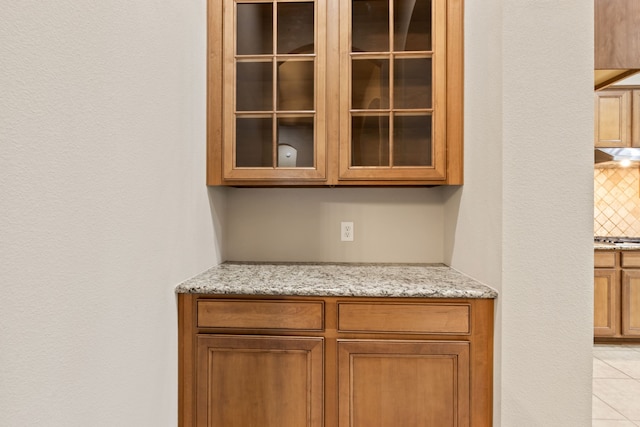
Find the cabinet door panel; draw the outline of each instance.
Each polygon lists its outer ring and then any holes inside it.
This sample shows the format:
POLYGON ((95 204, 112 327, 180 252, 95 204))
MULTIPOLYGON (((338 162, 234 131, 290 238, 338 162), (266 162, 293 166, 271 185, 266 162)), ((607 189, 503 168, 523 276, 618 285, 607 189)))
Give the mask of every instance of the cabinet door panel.
POLYGON ((244 427, 249 426, 272 427, 323 427, 323 338, 204 335, 199 335, 197 343, 197 364, 198 368, 196 407, 198 427, 244 427))
POLYGON ((640 270, 623 270, 622 293, 622 334, 625 336, 640 336, 640 270))
MULTIPOLYGON (((326 180, 326 113, 325 109, 326 75, 326 41, 324 35, 326 24, 326 0, 294 1, 276 1, 224 0, 223 5, 224 23, 222 31, 222 69, 211 83, 221 80, 222 92, 223 114, 219 138, 223 180, 271 181, 290 180, 326 180)), ((220 42, 213 38, 213 44, 220 42)), ((217 128, 212 135, 218 135, 217 128)))
POLYGON ((630 91, 624 90, 606 90, 608 91, 595 92, 595 147, 625 147, 630 145, 630 124, 631 100, 630 91))
POLYGON ((339 427, 433 426, 444 427, 469 427, 469 343, 465 342, 338 340, 339 427))
POLYGON ((618 285, 617 273, 615 269, 595 269, 594 276, 594 336, 598 337, 615 336, 618 330, 618 300, 619 296, 617 291, 618 285))
POLYGON ((438 0, 422 0, 411 2, 397 0, 357 1, 340 1, 340 15, 346 17, 340 36, 340 98, 339 179, 345 181, 361 181, 443 180, 447 179, 447 116, 447 85, 442 83, 446 81, 447 57, 447 2, 438 0))

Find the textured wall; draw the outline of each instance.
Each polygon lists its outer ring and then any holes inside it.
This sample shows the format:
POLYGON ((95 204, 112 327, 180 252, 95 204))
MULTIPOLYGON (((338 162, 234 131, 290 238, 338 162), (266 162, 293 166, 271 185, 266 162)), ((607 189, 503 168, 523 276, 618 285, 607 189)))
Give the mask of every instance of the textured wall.
POLYGON ((495 380, 494 426, 561 426, 582 427, 591 425, 592 317, 593 292, 592 261, 593 158, 589 146, 593 137, 593 11, 592 4, 579 0, 557 2, 533 0, 490 0, 481 2, 466 1, 465 48, 465 184, 463 188, 449 190, 446 198, 445 215, 446 223, 445 252, 452 266, 495 287, 500 293, 496 309, 495 380))
POLYGON ((593 132, 593 3, 581 0, 550 1, 546 0, 510 0, 502 2, 502 80, 501 103, 503 115, 502 224, 502 275, 500 309, 501 361, 501 421, 503 426, 552 426, 581 427, 591 425, 591 393, 593 313, 593 248, 592 244, 593 174, 592 142, 593 132))
POLYGON ((355 262, 443 262, 443 206, 440 188, 375 188, 363 189, 343 188, 321 189, 229 189, 227 195, 229 212, 227 226, 226 252, 228 260, 355 262), (353 242, 340 242, 340 221, 354 221, 355 237, 353 242))
MULTIPOLYGON (((33 427, 140 426, 176 426, 177 411, 177 361, 175 284, 216 263, 218 258, 209 196, 204 181, 205 30, 203 1, 121 1, 91 2, 63 0, 53 2, 0 0, 0 261, 0 286, 2 290, 0 314, 0 425, 33 427)), ((221 198, 212 191, 211 200, 221 198)))
MULTIPOLYGON (((204 1, 167 1, 47 2, 0 0, 0 86, 3 92, 0 113, 0 251, 3 297, 0 321, 0 426, 175 426, 176 401, 176 353, 174 284, 214 263, 222 250, 215 227, 237 233, 231 219, 236 209, 225 210, 225 198, 236 207, 249 200, 233 189, 204 191, 204 1)), ((443 258, 459 269, 499 289, 496 334, 495 426, 581 426, 590 425, 591 303, 592 157, 583 145, 592 135, 592 5, 583 1, 489 0, 466 4, 465 124, 466 186, 457 189, 402 192, 407 211, 381 191, 357 190, 343 206, 359 210, 364 222, 398 212, 412 212, 401 229, 437 236, 432 226, 443 228, 441 237, 423 243, 409 238, 408 247, 425 244, 420 259, 443 258), (557 165, 539 154, 575 149, 576 156, 557 165)), ((254 206, 278 213, 300 202, 294 190, 272 202, 261 201, 254 206)), ((328 196, 316 193, 303 199, 305 204, 340 203, 347 191, 328 196)), ((296 229, 316 228, 316 222, 301 220, 296 229)), ((369 230, 378 242, 390 231, 369 230)), ((269 233, 288 232, 285 222, 269 233)))

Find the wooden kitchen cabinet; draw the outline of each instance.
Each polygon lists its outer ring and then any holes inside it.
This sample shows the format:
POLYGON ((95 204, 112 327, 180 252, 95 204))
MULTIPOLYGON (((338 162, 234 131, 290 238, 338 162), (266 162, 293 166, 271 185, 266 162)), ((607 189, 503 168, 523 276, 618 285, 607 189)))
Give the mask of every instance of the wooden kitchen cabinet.
POLYGON ((469 426, 469 342, 398 341, 382 340, 371 341, 353 340, 340 340, 338 346, 340 412, 338 426, 343 427, 373 427, 422 425, 437 426, 469 426))
POLYGON ((640 90, 629 88, 605 89, 595 92, 595 147, 611 148, 640 147, 640 90))
POLYGON ((197 397, 196 404, 197 426, 234 427, 256 426, 267 427, 296 426, 323 427, 323 338, 314 337, 240 336, 211 334, 197 336, 197 375, 196 379, 197 397))
POLYGON ((640 46, 640 3, 636 0, 594 0, 594 48, 595 90, 602 89, 617 81, 637 73, 640 69, 640 57, 638 53, 640 46))
POLYGON ((462 0, 380 0, 376 1, 304 0, 296 1, 208 0, 208 147, 207 180, 208 185, 254 186, 419 185, 462 184, 462 179, 463 12, 462 0))
POLYGON ((492 425, 493 299, 441 299, 407 298, 230 296, 218 295, 178 294, 179 322, 179 426, 184 427, 227 427, 252 425, 286 427, 380 427, 394 425, 427 425, 467 427, 488 427, 492 425))
POLYGON ((619 308, 619 280, 615 269, 608 269, 596 268, 594 276, 594 336, 615 336, 619 329, 619 308))
POLYGON ((594 290, 594 337, 604 340, 615 339, 640 339, 640 251, 607 250, 605 251, 595 251, 594 290))
POLYGON ((621 255, 622 275, 621 290, 621 334, 626 337, 640 337, 640 252, 623 252, 621 255))

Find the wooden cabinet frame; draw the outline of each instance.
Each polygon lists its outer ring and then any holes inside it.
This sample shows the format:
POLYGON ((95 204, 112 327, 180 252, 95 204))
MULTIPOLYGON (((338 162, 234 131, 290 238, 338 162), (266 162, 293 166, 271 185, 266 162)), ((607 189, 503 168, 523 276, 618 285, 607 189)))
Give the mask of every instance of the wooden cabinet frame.
POLYGON ((318 103, 315 167, 271 170, 236 171, 228 165, 233 163, 234 152, 230 147, 232 123, 225 114, 224 106, 232 102, 233 89, 224 76, 233 70, 229 58, 223 55, 224 47, 225 16, 223 3, 232 0, 208 0, 207 93, 207 184, 234 186, 329 186, 462 185, 463 178, 463 0, 438 0, 437 15, 433 18, 446 22, 442 33, 437 38, 439 59, 437 63, 435 87, 438 92, 434 124, 436 128, 434 141, 435 167, 425 168, 402 168, 378 171, 374 168, 360 168, 356 171, 349 168, 349 153, 345 151, 345 142, 350 130, 341 118, 345 107, 340 94, 342 74, 338 72, 345 64, 340 58, 340 31, 344 31, 345 20, 341 14, 341 0, 317 0, 318 18, 327 24, 318 26, 318 57, 325 56, 326 63, 318 68, 318 77, 323 81, 317 89, 318 103))
MULTIPOLYGON (((307 346, 317 352, 319 347, 313 344, 321 340, 323 352, 323 415, 325 427, 347 426, 344 419, 353 407, 349 403, 350 393, 343 388, 350 369, 343 366, 349 353, 372 352, 391 356, 387 361, 393 364, 396 357, 417 357, 426 363, 419 366, 428 370, 441 363, 454 367, 455 382, 448 381, 449 386, 454 385, 458 407, 452 413, 458 426, 488 427, 492 426, 493 334, 493 299, 362 298, 356 297, 287 297, 178 294, 179 386, 179 427, 204 427, 203 421, 197 422, 207 401, 202 395, 207 389, 202 355, 207 353, 209 347, 238 340, 245 346, 250 346, 242 337, 261 341, 268 354, 268 349, 285 345, 307 346), (280 303, 293 302, 303 307, 308 302, 310 310, 301 310, 305 318, 319 318, 314 310, 318 303, 322 304, 322 330, 317 330, 318 321, 309 321, 299 329, 292 323, 278 321, 274 324, 270 315, 265 316, 267 328, 243 327, 234 320, 231 328, 223 327, 198 326, 198 302, 221 301, 247 302, 263 301, 280 303), (396 326, 381 329, 375 322, 369 325, 357 324, 357 312, 352 308, 373 309, 382 305, 384 313, 394 312, 401 313, 404 308, 408 308, 410 319, 419 313, 422 303, 426 306, 425 314, 435 320, 413 327, 400 328, 396 326), (453 321, 453 327, 447 319, 454 320, 462 314, 463 322, 453 321), (349 309, 339 315, 341 302, 349 309), (437 365, 431 365, 429 357, 433 357, 437 365)), ((293 315, 301 311, 297 308, 288 312, 293 315)), ((219 317, 206 315, 212 322, 219 317)), ((372 319, 378 318, 374 311, 372 319)))

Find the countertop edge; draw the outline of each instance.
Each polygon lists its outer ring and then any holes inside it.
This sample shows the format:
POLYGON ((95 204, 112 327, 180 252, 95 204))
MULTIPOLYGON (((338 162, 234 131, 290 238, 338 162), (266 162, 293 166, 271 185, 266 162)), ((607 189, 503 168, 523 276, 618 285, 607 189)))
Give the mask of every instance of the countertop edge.
POLYGON ((177 285, 174 291, 178 294, 191 294, 240 296, 354 297, 432 298, 465 299, 494 299, 499 296, 496 290, 444 264, 356 264, 334 263, 242 263, 226 262, 209 269, 177 285))

